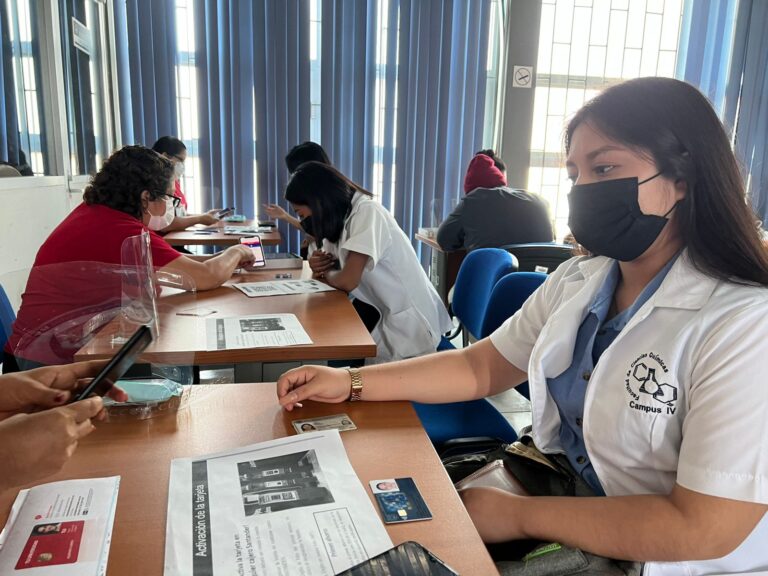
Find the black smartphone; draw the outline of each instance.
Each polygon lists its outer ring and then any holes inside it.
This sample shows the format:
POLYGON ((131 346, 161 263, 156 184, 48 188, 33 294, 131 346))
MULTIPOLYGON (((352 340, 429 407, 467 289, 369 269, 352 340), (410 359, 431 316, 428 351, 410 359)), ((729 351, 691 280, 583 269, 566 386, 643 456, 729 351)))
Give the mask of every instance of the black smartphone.
POLYGON ((141 325, 136 331, 92 381, 81 391, 74 396, 71 402, 82 400, 93 394, 104 396, 114 386, 116 381, 123 376, 134 363, 137 357, 146 349, 153 339, 152 330, 146 325, 141 325))
POLYGON ((351 568, 336 576, 459 576, 456 572, 419 543, 412 541, 406 541, 400 545, 351 568))
POLYGON ((217 218, 221 218, 234 212, 235 208, 233 207, 229 207, 231 208, 225 208, 218 211, 216 215, 217 218))

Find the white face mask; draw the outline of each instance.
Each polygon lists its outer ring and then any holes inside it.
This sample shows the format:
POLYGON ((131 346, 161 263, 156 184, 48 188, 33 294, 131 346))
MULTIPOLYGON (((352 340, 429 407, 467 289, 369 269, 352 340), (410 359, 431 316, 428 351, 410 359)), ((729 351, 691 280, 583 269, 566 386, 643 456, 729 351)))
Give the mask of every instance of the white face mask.
POLYGON ((150 220, 147 225, 150 230, 157 231, 162 230, 169 226, 173 221, 175 217, 175 212, 172 199, 165 197, 165 213, 161 216, 157 216, 150 214, 150 220))
POLYGON ((180 179, 184 174, 185 172, 185 167, 184 163, 179 161, 174 164, 174 175, 176 180, 180 179))

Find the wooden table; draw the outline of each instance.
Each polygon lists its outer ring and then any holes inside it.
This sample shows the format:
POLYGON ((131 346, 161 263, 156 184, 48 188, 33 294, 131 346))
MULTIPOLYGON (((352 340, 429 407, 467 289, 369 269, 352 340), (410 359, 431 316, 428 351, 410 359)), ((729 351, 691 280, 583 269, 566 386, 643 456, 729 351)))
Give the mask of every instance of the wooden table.
MULTIPOLYGON (((236 374, 237 381, 257 381, 262 379, 262 373, 242 368, 243 363, 277 363, 338 360, 372 357, 376 356, 376 345, 344 292, 336 291, 313 294, 249 298, 230 285, 234 283, 273 280, 277 274, 289 272, 296 278, 309 278, 311 273, 305 261, 303 269, 280 270, 272 269, 261 272, 237 274, 226 284, 218 289, 195 293, 179 293, 159 297, 158 304, 160 335, 141 356, 139 362, 186 365, 241 365, 241 376, 236 374), (296 316, 314 343, 307 345, 281 347, 219 350, 207 350, 205 326, 208 318, 277 313, 292 313, 296 316), (180 315, 177 312, 205 308, 216 310, 215 314, 203 317, 180 315)), ((112 343, 112 337, 119 330, 119 320, 110 323, 74 356, 76 360, 110 358, 120 346, 112 343)), ((280 373, 291 366, 281 366, 280 373)))
MULTIPOLYGON (((126 420, 98 423, 96 431, 81 441, 74 456, 61 472, 45 481, 120 475, 121 481, 108 567, 108 576, 159 576, 163 574, 164 549, 170 463, 171 459, 208 454, 293 434, 290 420, 345 412, 353 419, 359 430, 340 433, 351 463, 372 500, 368 484, 369 480, 397 477, 413 477, 433 515, 433 520, 386 527, 394 545, 412 539, 424 545, 461 574, 474 576, 498 574, 409 402, 333 404, 308 403, 294 413, 283 412, 277 404, 273 384, 194 386, 188 392, 192 401, 179 412, 143 421, 126 420)), ((0 520, 4 523, 16 493, 10 490, 0 497, 0 520)))
MULTIPOLYGON (((182 230, 166 234, 164 238, 170 245, 175 246, 193 245, 224 246, 238 245, 243 236, 239 235, 224 234, 222 229, 226 226, 238 227, 255 226, 259 223, 255 220, 248 220, 241 222, 221 222, 217 225, 208 227, 199 225, 182 230), (206 231, 219 227, 221 231, 210 233, 206 231)), ((281 241, 281 235, 276 227, 270 232, 263 232, 257 233, 263 245, 278 245, 281 241)))
POLYGON ((429 276, 432 283, 447 308, 448 306, 448 296, 450 289, 454 286, 458 272, 467 252, 463 249, 447 252, 442 249, 435 239, 416 233, 415 238, 431 248, 431 258, 429 276))

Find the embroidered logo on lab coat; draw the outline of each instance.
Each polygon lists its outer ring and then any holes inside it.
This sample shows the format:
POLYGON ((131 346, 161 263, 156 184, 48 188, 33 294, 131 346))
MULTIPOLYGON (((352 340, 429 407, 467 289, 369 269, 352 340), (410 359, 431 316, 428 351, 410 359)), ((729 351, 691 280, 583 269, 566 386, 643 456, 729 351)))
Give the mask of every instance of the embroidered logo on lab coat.
POLYGON ((669 371, 661 357, 657 354, 650 352, 641 355, 633 361, 626 373, 625 387, 629 397, 629 408, 651 414, 674 414, 676 410, 676 405, 678 394, 677 388, 669 383, 668 375, 669 371))

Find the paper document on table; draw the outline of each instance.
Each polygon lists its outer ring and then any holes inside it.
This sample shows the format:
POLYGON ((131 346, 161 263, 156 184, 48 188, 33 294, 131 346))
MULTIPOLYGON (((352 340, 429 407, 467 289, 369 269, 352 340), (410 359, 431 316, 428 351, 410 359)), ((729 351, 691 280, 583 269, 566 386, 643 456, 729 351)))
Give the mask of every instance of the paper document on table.
POLYGON ((331 576, 392 547, 392 543, 371 502, 349 462, 338 432, 333 430, 274 440, 208 456, 174 460, 171 465, 164 576, 215 576, 219 575, 266 576, 331 576))
POLYGON ((273 347, 312 344, 311 340, 295 315, 291 314, 268 314, 259 315, 223 318, 207 318, 206 323, 206 332, 207 350, 220 350, 250 348, 273 347))
POLYGON ((223 226, 223 233, 226 235, 247 235, 252 234, 274 232, 274 227, 250 226, 223 226))
POLYGON ((9 519, 0 536, 0 574, 32 574, 42 576, 103 576, 106 571, 120 477, 116 477, 70 480, 45 484, 21 491, 15 500, 9 519))
POLYGON ((310 294, 336 290, 327 284, 316 280, 284 280, 278 281, 248 282, 235 284, 231 285, 242 292, 249 297, 256 297, 301 294, 310 294))

